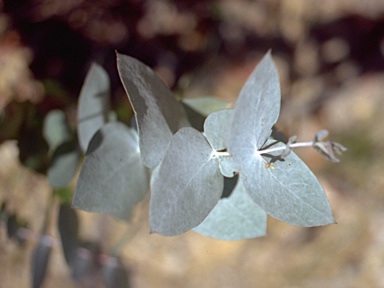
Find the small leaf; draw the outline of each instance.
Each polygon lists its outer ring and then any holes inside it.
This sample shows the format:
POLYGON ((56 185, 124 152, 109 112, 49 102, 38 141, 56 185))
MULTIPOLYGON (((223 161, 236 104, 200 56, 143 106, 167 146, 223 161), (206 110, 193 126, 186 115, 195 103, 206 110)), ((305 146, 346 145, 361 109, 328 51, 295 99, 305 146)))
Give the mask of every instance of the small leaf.
POLYGON ((185 232, 199 225, 214 207, 220 198, 223 188, 223 177, 220 173, 217 160, 211 157, 212 149, 202 134, 193 128, 182 128, 173 137, 163 161, 160 166, 153 181, 151 189, 152 193, 150 203, 150 218, 151 232, 159 233, 166 236, 174 236, 185 232))
POLYGON ((86 156, 77 184, 73 201, 73 207, 96 213, 110 213, 124 220, 129 220, 135 204, 142 200, 148 190, 148 174, 146 169, 141 162, 136 131, 118 122, 113 122, 104 126, 95 134, 90 143, 86 156))
POLYGON ((213 113, 208 116, 204 124, 204 134, 208 141, 211 145, 216 151, 227 149, 228 145, 227 141, 230 127, 232 123, 234 113, 234 109, 225 109, 213 113))
POLYGON ((134 111, 138 126, 141 156, 144 164, 151 169, 160 163, 165 154, 172 137, 180 128, 190 126, 185 113, 181 105, 176 99, 169 89, 156 74, 152 69, 132 57, 117 53, 117 64, 120 77, 134 111))
POLYGON ((74 262, 76 257, 77 249, 79 245, 78 241, 78 237, 79 221, 76 212, 67 204, 61 204, 60 207, 58 221, 58 229, 60 234, 61 242, 66 262, 73 269, 74 262))
POLYGON ((44 120, 43 127, 43 135, 45 139, 48 143, 50 147, 51 151, 52 151, 61 144, 70 140, 71 134, 65 113, 61 110, 51 110, 47 115, 44 120))
MULTIPOLYGON (((273 169, 266 168, 261 156, 254 157, 250 157, 249 161, 244 163, 240 171, 240 175, 244 186, 255 203, 259 205, 265 212, 278 219, 290 224, 309 227, 325 225, 335 223, 329 203, 324 191, 316 177, 298 156, 292 152, 286 157, 284 162, 278 161, 273 164, 273 169)), ((280 143, 276 147, 282 147, 285 145, 280 143)))
MULTIPOLYGON (((204 134, 208 141, 211 145, 214 150, 218 151, 226 151, 227 147, 228 147, 227 142, 229 129, 232 122, 234 113, 233 109, 225 109, 218 111, 214 112, 208 116, 204 124, 204 134)), ((231 156, 223 155, 216 155, 218 160, 221 173, 226 177, 233 177, 238 171, 238 167, 234 163, 231 156)))
POLYGON ((216 111, 222 110, 225 109, 230 108, 231 104, 225 101, 212 97, 199 97, 197 98, 191 98, 183 99, 182 102, 190 107, 202 115, 206 117, 212 113, 216 111))
POLYGON ((93 63, 86 77, 80 93, 78 107, 78 135, 80 146, 84 152, 86 151, 89 143, 94 134, 107 122, 110 108, 109 100, 110 94, 110 84, 108 75, 104 69, 100 65, 93 63))
POLYGON ((237 185, 231 195, 227 198, 220 199, 220 200, 216 206, 200 225, 193 229, 196 232, 211 237, 223 240, 238 240, 266 236, 267 219, 267 215, 260 207, 256 205, 248 195, 240 181, 238 181, 237 185))
POLYGON ((335 142, 327 141, 322 141, 324 138, 328 136, 328 131, 326 130, 319 130, 315 135, 312 146, 318 153, 326 158, 332 162, 336 163, 341 161, 336 157, 335 156, 335 152, 340 155, 341 154, 347 150, 347 148, 340 144, 335 142))
POLYGON ((224 156, 218 155, 217 158, 219 162, 219 164, 220 172, 221 172, 223 176, 230 178, 235 176, 238 173, 239 169, 233 162, 232 159, 232 157, 228 156, 224 156))
POLYGON ((51 238, 47 235, 42 235, 39 240, 38 244, 33 253, 32 260, 32 273, 33 281, 32 287, 37 288, 41 287, 46 276, 49 258, 51 253, 52 247, 52 242, 51 238))
POLYGON ((109 257, 103 267, 103 275, 106 283, 106 287, 109 288, 113 288, 117 287, 122 288, 128 288, 132 286, 129 283, 129 274, 127 270, 123 265, 120 259, 119 258, 109 257))
POLYGON ((61 188, 66 187, 73 178, 76 173, 79 162, 81 157, 80 152, 76 144, 72 142, 65 142, 58 146, 54 152, 52 156, 51 162, 47 172, 48 180, 50 184, 53 188, 61 188))

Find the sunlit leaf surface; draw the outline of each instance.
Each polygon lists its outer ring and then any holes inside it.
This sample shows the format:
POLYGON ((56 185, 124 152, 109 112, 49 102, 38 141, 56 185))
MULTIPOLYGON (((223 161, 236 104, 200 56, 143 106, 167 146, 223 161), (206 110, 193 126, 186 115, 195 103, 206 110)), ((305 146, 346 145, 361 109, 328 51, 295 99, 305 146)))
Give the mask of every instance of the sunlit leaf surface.
POLYGON ((222 193, 224 180, 220 172, 217 160, 211 157, 212 148, 202 134, 193 128, 183 128, 177 133, 173 137, 166 155, 153 180, 151 190, 152 193, 150 203, 150 223, 152 232, 159 233, 167 236, 171 236, 183 233, 199 225, 217 203, 222 193))

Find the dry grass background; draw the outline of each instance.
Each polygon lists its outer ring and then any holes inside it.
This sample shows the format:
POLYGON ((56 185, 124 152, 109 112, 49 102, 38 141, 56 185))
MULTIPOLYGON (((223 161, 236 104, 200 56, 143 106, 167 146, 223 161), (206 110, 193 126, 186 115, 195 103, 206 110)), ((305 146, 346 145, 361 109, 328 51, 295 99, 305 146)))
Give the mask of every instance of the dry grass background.
MULTIPOLYGON (((384 152, 384 70, 361 74, 356 72, 356 66, 348 61, 348 49, 343 42, 314 43, 307 31, 309 23, 326 23, 349 14, 361 15, 373 19, 384 14, 384 1, 315 1, 311 0, 273 1, 236 1, 224 0, 218 2, 224 16, 233 21, 241 21, 259 33, 281 33, 285 39, 297 44, 292 64, 300 76, 293 80, 287 77, 287 62, 282 58, 276 57, 281 77, 284 106, 279 124, 287 131, 299 135, 300 140, 311 139, 315 131, 327 127, 331 132, 331 137, 349 148, 339 164, 330 164, 311 151, 297 151, 319 178, 330 200, 337 224, 318 228, 303 228, 291 226, 270 218, 268 225, 268 236, 257 239, 231 242, 212 239, 190 232, 170 238, 149 234, 147 203, 142 204, 137 214, 142 216, 134 224, 127 225, 108 216, 80 212, 82 238, 87 239, 101 240, 107 250, 129 228, 133 235, 123 252, 123 263, 131 269, 133 287, 197 287, 201 288, 264 287, 384 287, 384 152), (332 61, 338 57, 346 57, 332 75, 342 84, 331 90, 327 90, 327 75, 319 71, 320 61, 332 61), (322 92, 328 95, 315 113, 309 106, 322 92)), ((38 234, 43 222, 43 212, 48 204, 51 192, 47 179, 23 168, 18 162, 15 142, 5 142, 0 147, 0 200, 7 200, 9 209, 28 221, 30 229, 38 234)), ((30 287, 30 266, 32 249, 36 243, 33 238, 22 247, 6 238, 5 229, 0 228, 0 287, 30 287)), ((234 100, 245 80, 261 55, 256 55, 245 65, 232 66, 222 62, 220 69, 212 68, 209 84, 205 81, 193 85, 187 92, 189 97, 204 94, 215 95, 227 100, 234 100)), ((59 246, 55 246, 44 287, 75 287, 59 246)), ((56 218, 54 214, 49 232, 54 237, 58 237, 55 225, 56 218)), ((6 71, 0 67, 0 73, 7 73, 13 69, 10 65, 6 71)))

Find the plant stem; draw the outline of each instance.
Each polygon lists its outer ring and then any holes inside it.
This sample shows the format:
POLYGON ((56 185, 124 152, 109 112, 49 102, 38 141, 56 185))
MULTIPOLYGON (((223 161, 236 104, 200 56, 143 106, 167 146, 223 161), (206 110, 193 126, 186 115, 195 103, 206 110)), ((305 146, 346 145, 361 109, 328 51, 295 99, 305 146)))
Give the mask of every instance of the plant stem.
MULTIPOLYGON (((286 149, 286 146, 279 146, 281 147, 276 147, 258 151, 260 155, 263 154, 267 154, 272 152, 281 151, 286 149)), ((289 147, 293 149, 293 148, 304 147, 311 147, 313 144, 312 140, 311 142, 301 142, 287 145, 289 146, 289 147)))
MULTIPOLYGON (((278 151, 282 151, 286 149, 286 145, 287 145, 291 148, 307 147, 311 147, 313 144, 312 140, 311 142, 302 142, 290 144, 289 145, 287 144, 283 146, 265 149, 266 150, 258 150, 257 153, 258 154, 260 155, 278 151)), ((217 156, 231 157, 231 154, 228 152, 224 152, 214 151, 211 153, 211 157, 219 157, 217 156)))

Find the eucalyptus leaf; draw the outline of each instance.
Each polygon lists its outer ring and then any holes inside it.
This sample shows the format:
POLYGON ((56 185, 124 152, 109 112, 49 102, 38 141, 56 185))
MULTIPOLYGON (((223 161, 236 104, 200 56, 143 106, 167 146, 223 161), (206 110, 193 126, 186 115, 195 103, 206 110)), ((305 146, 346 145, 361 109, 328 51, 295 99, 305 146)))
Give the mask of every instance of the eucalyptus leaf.
POLYGON ((187 231, 195 227, 200 224, 218 202, 223 190, 223 177, 220 172, 218 165, 217 160, 211 156, 212 149, 203 135, 193 128, 187 127, 179 130, 173 137, 166 154, 153 180, 151 189, 152 193, 150 201, 150 220, 151 232, 159 233, 168 236, 178 235, 187 231))
POLYGON ((61 188, 66 187, 73 178, 76 173, 79 163, 81 155, 79 150, 76 144, 72 142, 65 142, 58 146, 53 153, 51 160, 50 165, 47 172, 48 180, 50 184, 53 188, 61 188))
POLYGON ((77 184, 73 201, 73 207, 92 212, 105 213, 110 213, 124 220, 129 220, 132 210, 137 202, 142 200, 148 190, 149 177, 146 168, 142 165, 138 144, 138 136, 135 130, 124 125, 118 122, 111 122, 100 129, 91 140, 77 184))
MULTIPOLYGON (((319 226, 334 223, 331 209, 323 189, 317 179, 305 164, 293 153, 287 156, 284 162, 271 162, 272 164, 266 165, 267 161, 261 156, 259 150, 266 142, 272 131, 273 126, 277 120, 280 112, 280 88, 277 70, 269 51, 256 68, 241 91, 236 103, 234 116, 230 132, 228 148, 233 160, 238 167, 244 187, 254 201, 258 205, 273 217, 294 225, 307 226, 319 226)), ((277 155, 271 155, 278 159, 277 155)))
POLYGON ((220 199, 218 203, 203 222, 193 230, 198 233, 211 237, 223 240, 235 240, 246 239, 265 236, 267 224, 267 214, 258 206, 254 203, 245 190, 240 180, 237 184, 231 195, 227 198, 220 199))
POLYGON ((80 93, 79 99, 77 120, 78 124, 78 135, 80 146, 84 152, 87 150, 89 142, 93 136, 108 120, 110 108, 109 100, 110 94, 110 84, 108 75, 104 69, 100 65, 93 63, 86 77, 80 93))
MULTIPOLYGON (((257 203, 265 212, 278 219, 290 224, 309 227, 318 226, 335 223, 332 213, 330 205, 323 189, 316 177, 299 157, 295 153, 291 152, 284 160, 275 162, 271 168, 266 168, 265 164, 260 156, 254 157, 249 157, 249 160, 242 165, 240 175, 244 186, 255 203, 257 203)), ((277 144, 277 147, 284 147, 284 144, 277 144)))
POLYGON ((170 90, 156 74, 153 70, 139 61, 129 56, 117 53, 117 64, 120 77, 134 111, 138 126, 140 147, 141 154, 143 162, 147 167, 152 168, 160 163, 165 154, 172 137, 180 128, 190 126, 185 113, 181 105, 176 99, 170 90))
POLYGON ((49 146, 52 151, 58 146, 64 142, 69 141, 71 137, 71 134, 65 113, 61 110, 51 110, 47 115, 44 120, 43 127, 43 135, 49 146))
MULTIPOLYGON (((204 134, 208 141, 211 145, 214 150, 218 151, 226 151, 227 147, 227 142, 229 130, 233 119, 234 111, 233 109, 224 109, 212 113, 208 116, 204 124, 204 134)), ((236 166, 232 160, 232 157, 225 155, 218 155, 217 158, 219 162, 220 172, 226 177, 233 177, 237 173, 239 168, 236 166)))
POLYGON ((232 157, 226 156, 222 156, 221 155, 217 156, 219 163, 220 172, 221 172, 223 176, 230 178, 235 176, 237 174, 239 170, 238 166, 235 165, 232 160, 232 157))
POLYGON ((233 119, 234 111, 233 109, 226 109, 214 112, 208 116, 204 124, 204 134, 208 141, 211 145, 216 151, 227 149, 228 145, 227 141, 230 127, 232 123, 233 119))
POLYGON ((262 146, 271 134, 272 130, 272 126, 276 123, 280 112, 280 87, 278 73, 269 51, 252 73, 242 89, 235 105, 235 109, 229 137, 228 149, 233 158, 234 163, 240 166, 249 161, 249 158, 253 158, 254 152, 262 146))

